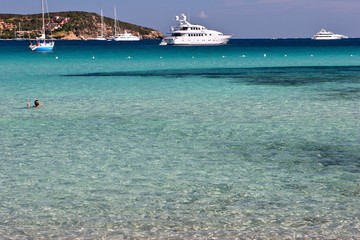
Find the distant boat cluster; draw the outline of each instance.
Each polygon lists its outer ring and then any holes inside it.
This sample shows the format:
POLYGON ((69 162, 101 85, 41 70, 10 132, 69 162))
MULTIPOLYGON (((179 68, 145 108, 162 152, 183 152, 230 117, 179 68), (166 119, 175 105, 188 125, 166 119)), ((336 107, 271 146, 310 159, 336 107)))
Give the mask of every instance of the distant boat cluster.
MULTIPOLYGON (((53 51, 55 44, 54 40, 47 41, 46 38, 45 11, 45 7, 44 0, 41 1, 42 13, 42 26, 41 37, 37 38, 35 42, 30 42, 29 47, 33 52, 49 52, 53 51)), ((124 33, 117 33, 117 24, 116 7, 114 7, 114 16, 115 14, 114 23, 114 35, 110 37, 106 38, 104 35, 104 22, 103 13, 101 10, 101 35, 97 36, 94 40, 121 41, 138 41, 142 38, 133 35, 124 31, 124 33)))
POLYGON ((137 41, 141 40, 141 38, 125 31, 123 32, 125 33, 118 33, 117 20, 116 7, 114 7, 114 35, 109 37, 105 37, 104 32, 105 27, 104 22, 103 13, 101 9, 101 30, 99 31, 102 33, 93 40, 104 41, 113 41, 111 40, 118 41, 137 41))
MULTIPOLYGON (((176 16, 177 26, 171 28, 170 35, 165 37, 159 45, 218 45, 225 44, 231 39, 232 35, 226 35, 220 32, 213 30, 207 30, 204 26, 191 24, 187 19, 186 14, 181 14, 180 16, 176 16)), ((312 37, 312 39, 317 40, 336 40, 349 38, 347 36, 327 31, 323 28, 312 37)))
MULTIPOLYGON (((232 35, 213 30, 210 30, 203 26, 190 23, 184 13, 179 16, 176 16, 175 20, 178 24, 170 29, 170 35, 164 37, 160 44, 161 45, 218 45, 227 44, 230 39, 231 39, 232 35)), ((112 36, 105 37, 105 27, 103 13, 101 9, 101 21, 100 34, 93 40, 104 41, 139 41, 141 38, 125 31, 122 33, 118 33, 117 20, 116 7, 114 7, 114 32, 112 36)), ((41 37, 37 38, 35 42, 30 42, 29 48, 33 51, 53 51, 56 42, 46 40, 44 10, 44 0, 42 0, 42 26, 41 37)), ((315 40, 335 40, 348 38, 347 36, 327 31, 323 28, 311 38, 315 40)), ((19 40, 16 36, 15 39, 19 40)))

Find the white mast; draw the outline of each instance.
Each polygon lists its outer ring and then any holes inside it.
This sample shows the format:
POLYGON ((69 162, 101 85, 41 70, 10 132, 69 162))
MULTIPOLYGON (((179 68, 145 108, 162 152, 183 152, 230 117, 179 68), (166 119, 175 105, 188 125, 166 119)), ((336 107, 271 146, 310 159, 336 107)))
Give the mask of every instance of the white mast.
POLYGON ((101 37, 104 37, 104 23, 103 12, 101 9, 101 37))
POLYGON ((42 0, 42 25, 43 23, 42 30, 42 34, 41 38, 46 39, 45 34, 45 17, 44 10, 45 12, 44 7, 44 0, 42 0))
POLYGON ((117 33, 117 16, 116 11, 116 7, 114 4, 114 39, 116 37, 117 33))

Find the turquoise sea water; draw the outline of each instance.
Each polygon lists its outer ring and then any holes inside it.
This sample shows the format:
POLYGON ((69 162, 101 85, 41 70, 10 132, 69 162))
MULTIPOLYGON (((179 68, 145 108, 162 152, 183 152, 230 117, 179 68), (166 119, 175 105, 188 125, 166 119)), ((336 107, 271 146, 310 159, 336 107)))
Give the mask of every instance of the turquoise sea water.
POLYGON ((227 46, 197 47, 158 46, 159 41, 142 41, 138 43, 95 42, 89 41, 56 41, 56 52, 48 54, 31 53, 27 46, 28 42, 0 41, 0 238, 9 239, 270 239, 360 239, 360 38, 337 41, 299 40, 232 40, 227 46), (28 100, 32 103, 38 98, 45 107, 37 109, 25 107, 28 100))

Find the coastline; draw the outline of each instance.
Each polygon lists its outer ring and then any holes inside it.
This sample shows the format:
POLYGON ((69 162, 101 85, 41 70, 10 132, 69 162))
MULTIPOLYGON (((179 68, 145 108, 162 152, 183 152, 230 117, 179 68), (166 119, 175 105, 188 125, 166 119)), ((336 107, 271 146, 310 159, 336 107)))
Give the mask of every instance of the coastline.
MULTIPOLYGON (((46 25, 46 30, 52 38, 64 40, 86 40, 95 39, 98 35, 101 24, 101 16, 96 13, 76 11, 70 11, 66 12, 49 12, 49 24, 46 25)), ((26 39, 39 37, 42 33, 38 26, 41 21, 40 14, 32 14, 28 15, 16 14, 0 14, 0 39, 13 39, 18 37, 22 37, 26 39)), ((164 35, 160 31, 151 28, 116 20, 117 30, 115 31, 117 34, 127 32, 140 37, 143 39, 161 39, 164 35)), ((111 37, 114 33, 114 18, 104 17, 104 36, 111 37)))

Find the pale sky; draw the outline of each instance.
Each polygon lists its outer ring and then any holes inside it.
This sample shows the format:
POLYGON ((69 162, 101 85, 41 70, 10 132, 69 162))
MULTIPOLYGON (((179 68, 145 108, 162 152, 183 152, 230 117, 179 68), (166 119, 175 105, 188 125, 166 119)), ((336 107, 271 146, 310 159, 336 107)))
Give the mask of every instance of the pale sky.
MULTIPOLYGON (((322 28, 351 37, 360 37, 360 0, 184 0, 178 1, 162 0, 48 0, 49 12, 62 11, 86 11, 100 13, 102 9, 105 16, 113 17, 113 9, 115 4, 117 9, 117 18, 122 21, 156 29, 166 34, 174 23, 173 20, 175 16, 185 12, 190 18, 190 22, 203 25, 210 29, 217 30, 227 34, 233 34, 235 38, 309 38, 322 28)), ((0 13, 8 13, 27 14, 40 12, 41 0, 0 0, 0 13)))

